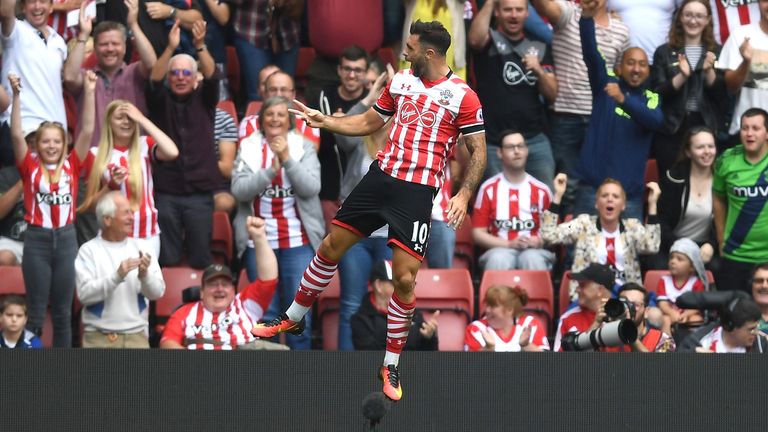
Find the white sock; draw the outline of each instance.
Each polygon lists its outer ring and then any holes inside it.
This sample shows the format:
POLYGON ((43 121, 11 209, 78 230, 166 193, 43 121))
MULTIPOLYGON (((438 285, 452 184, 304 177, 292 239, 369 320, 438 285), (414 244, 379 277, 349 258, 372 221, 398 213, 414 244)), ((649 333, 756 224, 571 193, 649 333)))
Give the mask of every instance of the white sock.
POLYGON ((291 321, 297 322, 301 320, 304 316, 310 309, 310 307, 301 306, 294 301, 286 311, 285 313, 291 321))
POLYGON ((387 351, 386 351, 383 364, 385 366, 392 364, 396 366, 397 367, 399 362, 399 358, 400 354, 394 353, 387 351))

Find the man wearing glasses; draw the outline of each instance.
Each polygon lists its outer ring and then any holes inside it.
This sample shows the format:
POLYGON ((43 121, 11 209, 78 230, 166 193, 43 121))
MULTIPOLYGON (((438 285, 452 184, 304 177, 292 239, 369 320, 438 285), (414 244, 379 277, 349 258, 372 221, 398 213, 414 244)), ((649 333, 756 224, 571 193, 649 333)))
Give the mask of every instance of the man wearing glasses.
MULTIPOLYGON (((339 85, 326 88, 320 93, 318 105, 313 107, 319 109, 324 115, 342 114, 347 112, 365 96, 365 78, 369 62, 367 52, 360 47, 354 45, 344 49, 341 54, 337 71, 340 81, 339 85)), ((318 154, 321 166, 321 185, 320 197, 327 229, 330 230, 330 223, 340 206, 340 181, 346 168, 347 159, 344 153, 338 149, 334 135, 323 129, 320 133, 320 148, 318 154)))
POLYGON ((214 146, 214 111, 218 101, 218 78, 215 73, 215 63, 205 44, 206 25, 204 21, 197 21, 192 27, 193 41, 200 63, 199 70, 203 77, 201 83, 197 81, 198 67, 194 59, 185 53, 172 56, 180 40, 180 29, 178 20, 169 33, 169 44, 152 69, 146 96, 151 120, 174 140, 179 149, 179 157, 173 162, 158 162, 153 166, 161 242, 160 265, 167 266, 178 264, 183 256, 182 238, 186 241, 188 261, 192 267, 200 269, 210 265, 212 260, 209 247, 214 207, 213 193, 222 182, 214 146))
POLYGON ((675 351, 676 346, 673 338, 659 329, 649 326, 647 320, 648 313, 652 308, 648 308, 648 294, 644 287, 635 283, 627 283, 620 288, 618 292, 619 299, 634 306, 634 315, 629 317, 629 311, 627 318, 632 320, 636 324, 638 336, 635 342, 620 349, 605 348, 604 351, 614 351, 618 350, 638 352, 671 352, 675 351))

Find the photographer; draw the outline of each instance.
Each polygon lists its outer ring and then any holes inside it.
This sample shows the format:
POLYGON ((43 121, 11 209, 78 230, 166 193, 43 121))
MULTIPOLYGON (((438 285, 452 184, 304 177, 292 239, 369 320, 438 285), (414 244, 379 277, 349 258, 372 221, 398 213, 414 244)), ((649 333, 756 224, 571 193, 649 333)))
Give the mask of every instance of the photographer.
POLYGON ((759 307, 752 299, 734 295, 732 299, 720 309, 720 321, 703 327, 693 333, 682 342, 679 352, 724 353, 765 353, 768 348, 768 340, 764 335, 759 335, 757 330, 758 322, 761 318, 761 312, 759 307))
POLYGON ((646 320, 646 314, 648 303, 648 293, 641 285, 634 283, 626 283, 618 290, 618 297, 625 305, 626 317, 634 322, 637 327, 638 337, 634 343, 617 348, 605 348, 604 351, 645 352, 674 352, 676 347, 674 340, 669 334, 663 332, 659 329, 649 326, 646 320))
POLYGON ((614 285, 615 273, 608 265, 592 263, 583 270, 571 275, 572 279, 579 282, 576 290, 578 297, 578 305, 562 314, 559 322, 554 345, 554 351, 562 351, 561 342, 564 334, 576 331, 580 333, 596 329, 600 326, 605 316, 603 304, 612 296, 611 289, 614 285))

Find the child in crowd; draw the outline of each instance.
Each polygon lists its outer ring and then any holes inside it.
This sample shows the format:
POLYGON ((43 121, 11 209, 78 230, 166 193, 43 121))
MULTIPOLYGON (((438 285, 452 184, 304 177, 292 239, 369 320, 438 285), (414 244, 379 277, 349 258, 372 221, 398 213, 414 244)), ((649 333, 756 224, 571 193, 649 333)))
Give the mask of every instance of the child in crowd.
POLYGON ((33 333, 25 328, 27 321, 27 305, 25 299, 18 295, 9 295, 3 300, 0 312, 0 324, 2 328, 2 338, 0 338, 0 349, 5 348, 17 348, 21 349, 42 348, 41 340, 33 333))
POLYGON ((690 239, 682 238, 674 242, 670 250, 670 255, 668 263, 670 274, 663 276, 659 281, 657 289, 657 299, 659 308, 664 312, 664 325, 662 330, 671 335, 671 326, 676 323, 694 325, 702 323, 704 319, 698 310, 684 310, 677 307, 675 301, 682 294, 688 292, 699 292, 708 290, 708 281, 698 245, 690 239))

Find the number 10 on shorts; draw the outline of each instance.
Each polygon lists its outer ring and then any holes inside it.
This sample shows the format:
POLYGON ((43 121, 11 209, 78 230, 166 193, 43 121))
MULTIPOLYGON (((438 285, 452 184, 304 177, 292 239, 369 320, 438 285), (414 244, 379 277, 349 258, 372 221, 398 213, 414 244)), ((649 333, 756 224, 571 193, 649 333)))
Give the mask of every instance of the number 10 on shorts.
POLYGON ((428 237, 429 229, 428 223, 424 223, 417 221, 413 222, 413 230, 412 234, 411 241, 415 243, 422 244, 422 245, 426 243, 428 237))

